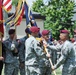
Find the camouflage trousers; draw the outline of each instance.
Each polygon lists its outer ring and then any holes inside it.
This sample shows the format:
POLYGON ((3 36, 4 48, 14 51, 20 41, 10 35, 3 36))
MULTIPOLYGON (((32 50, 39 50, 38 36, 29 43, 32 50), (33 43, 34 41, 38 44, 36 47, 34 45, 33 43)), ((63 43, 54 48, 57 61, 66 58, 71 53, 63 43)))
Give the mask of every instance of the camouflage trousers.
POLYGON ((52 69, 51 71, 51 67, 40 67, 40 72, 41 70, 42 75, 51 75, 52 69))
POLYGON ((44 67, 32 66, 27 66, 25 67, 26 69, 26 75, 51 75, 51 67, 44 67))
POLYGON ((38 66, 25 66, 26 74, 27 75, 42 75, 40 70, 38 66))
POLYGON ((14 63, 15 64, 11 63, 13 64, 7 63, 5 63, 5 67, 4 72, 5 75, 18 75, 18 73, 19 65, 14 63))
MULTIPOLYGON (((18 68, 20 69, 20 75, 25 75, 25 66, 18 68)), ((25 65, 25 63, 23 64, 25 65)))
POLYGON ((76 75, 76 68, 72 68, 68 70, 69 69, 64 68, 62 71, 62 75, 76 75))

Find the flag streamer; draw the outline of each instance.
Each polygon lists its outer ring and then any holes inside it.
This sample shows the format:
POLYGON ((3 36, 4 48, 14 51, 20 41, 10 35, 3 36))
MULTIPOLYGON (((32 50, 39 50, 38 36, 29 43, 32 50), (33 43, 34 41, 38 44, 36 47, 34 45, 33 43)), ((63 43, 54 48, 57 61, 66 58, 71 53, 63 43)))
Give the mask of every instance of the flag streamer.
MULTIPOLYGON (((13 25, 15 26, 17 24, 20 24, 21 21, 24 13, 24 4, 23 2, 22 7, 18 15, 16 15, 16 17, 13 22, 15 23, 13 25), (17 22, 18 22, 19 23, 17 23, 17 22)), ((12 26, 11 24, 10 26, 12 26)))
POLYGON ((6 25, 10 25, 11 28, 13 26, 19 23, 15 23, 18 21, 19 17, 21 21, 20 15, 21 16, 22 13, 24 9, 23 8, 24 5, 22 1, 20 1, 19 0, 18 5, 16 9, 16 13, 15 11, 14 17, 13 17, 10 19, 8 19, 10 20, 6 22, 6 25))

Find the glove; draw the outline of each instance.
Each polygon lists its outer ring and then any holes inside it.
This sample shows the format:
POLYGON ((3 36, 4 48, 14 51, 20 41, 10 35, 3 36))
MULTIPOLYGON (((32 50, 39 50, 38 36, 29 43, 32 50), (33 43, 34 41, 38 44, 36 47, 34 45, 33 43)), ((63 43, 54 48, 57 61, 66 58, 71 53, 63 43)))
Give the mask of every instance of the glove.
POLYGON ((12 44, 11 47, 12 52, 15 48, 15 44, 12 44))

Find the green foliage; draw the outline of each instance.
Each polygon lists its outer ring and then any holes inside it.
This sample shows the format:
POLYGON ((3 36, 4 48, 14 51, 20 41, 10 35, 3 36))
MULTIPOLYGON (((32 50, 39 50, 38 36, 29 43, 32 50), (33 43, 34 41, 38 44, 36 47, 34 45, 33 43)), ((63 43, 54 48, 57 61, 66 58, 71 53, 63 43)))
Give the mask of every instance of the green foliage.
POLYGON ((35 0, 37 1, 32 3, 34 4, 32 7, 34 11, 38 12, 42 12, 44 4, 43 5, 43 0, 35 0))
POLYGON ((74 13, 73 13, 75 5, 75 2, 72 0, 49 0, 47 5, 46 6, 43 2, 43 0, 36 0, 33 4, 32 8, 33 10, 34 11, 42 13, 41 14, 46 16, 46 19, 44 23, 44 28, 46 29, 50 29, 48 30, 52 29, 52 33, 54 38, 58 39, 59 35, 59 31, 62 29, 67 29, 71 32, 70 36, 72 36, 72 34, 73 28, 76 27, 76 26, 75 26, 76 22, 72 22, 71 20, 73 16, 74 13))
POLYGON ((12 5, 16 6, 19 0, 12 0, 12 5))

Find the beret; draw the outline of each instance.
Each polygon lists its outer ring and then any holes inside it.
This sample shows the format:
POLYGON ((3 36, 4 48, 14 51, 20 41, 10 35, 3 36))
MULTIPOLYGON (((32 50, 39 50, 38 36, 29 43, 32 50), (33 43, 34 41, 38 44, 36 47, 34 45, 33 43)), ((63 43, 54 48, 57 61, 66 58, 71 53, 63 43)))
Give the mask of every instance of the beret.
POLYGON ((67 30, 60 30, 60 33, 68 33, 69 35, 69 31, 67 30))
POLYGON ((10 29, 8 33, 10 35, 15 33, 15 29, 10 29))
POLYGON ((32 26, 30 29, 30 31, 33 33, 41 31, 40 30, 40 28, 35 26, 32 26))
POLYGON ((42 35, 48 35, 50 31, 48 30, 43 30, 42 33, 42 35))

